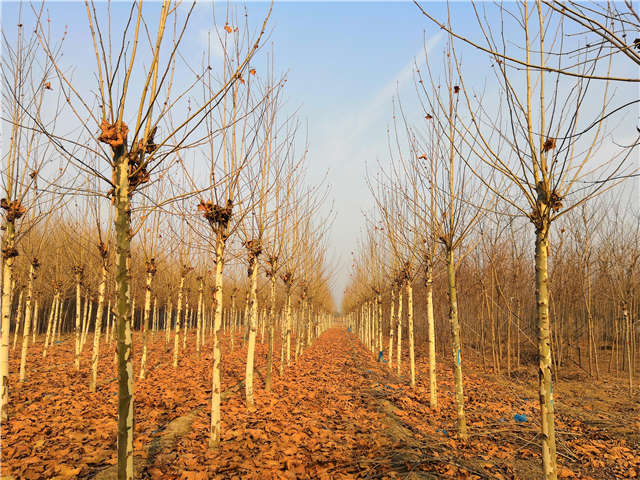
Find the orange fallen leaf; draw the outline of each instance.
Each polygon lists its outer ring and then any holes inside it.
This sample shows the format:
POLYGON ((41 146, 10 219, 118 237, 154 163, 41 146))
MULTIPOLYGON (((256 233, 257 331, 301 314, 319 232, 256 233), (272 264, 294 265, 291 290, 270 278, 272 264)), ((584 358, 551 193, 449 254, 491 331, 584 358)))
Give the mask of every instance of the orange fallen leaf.
POLYGON ((565 467, 560 467, 558 470, 558 477, 561 478, 574 478, 575 476, 574 472, 569 469, 565 467))

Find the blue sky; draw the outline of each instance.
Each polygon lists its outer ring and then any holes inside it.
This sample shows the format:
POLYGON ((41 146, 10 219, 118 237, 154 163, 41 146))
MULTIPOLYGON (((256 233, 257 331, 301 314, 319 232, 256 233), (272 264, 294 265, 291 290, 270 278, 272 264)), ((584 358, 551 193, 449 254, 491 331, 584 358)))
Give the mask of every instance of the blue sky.
MULTIPOLYGON (((288 109, 298 109, 301 122, 308 126, 310 179, 321 179, 327 171, 331 190, 330 197, 337 212, 330 239, 332 255, 340 260, 335 277, 334 292, 338 301, 347 282, 351 262, 350 253, 355 247, 363 225, 362 211, 372 209, 372 201, 365 182, 365 170, 374 171, 378 162, 384 164, 388 155, 386 131, 392 120, 392 98, 398 91, 410 112, 414 99, 412 67, 416 55, 424 58, 424 47, 436 54, 443 49, 444 37, 420 12, 412 2, 280 2, 275 3, 269 29, 270 35, 268 49, 273 45, 278 70, 288 73, 287 93, 288 109)), ((66 61, 79 67, 78 74, 85 65, 93 72, 96 65, 90 45, 84 4, 80 2, 52 2, 48 5, 54 27, 61 31, 67 24, 70 30, 65 50, 66 61)), ((207 2, 200 2, 184 42, 185 52, 194 52, 193 63, 198 65, 205 31, 211 27, 211 5, 207 2)), ((477 38, 478 33, 472 9, 467 2, 452 2, 451 9, 457 30, 477 38)), ((471 72, 476 86, 482 86, 484 76, 489 74, 489 60, 473 51, 463 50, 465 72, 471 72)), ((250 22, 254 27, 261 23, 268 6, 264 1, 246 4, 250 22)), ((16 4, 3 3, 3 27, 13 27, 16 4)), ((445 18, 446 11, 443 3, 425 2, 423 6, 438 18, 445 18)), ((115 31, 118 16, 130 9, 130 3, 116 2, 112 4, 115 31)), ((219 2, 216 7, 219 27, 224 24, 224 2, 219 2)), ((145 8, 159 10, 160 3, 148 1, 145 8)), ((495 94, 490 83, 486 95, 495 94)), ((522 31, 512 31, 513 35, 520 36, 522 31)))
POLYGON ((275 5, 273 38, 278 62, 289 69, 288 95, 292 102, 301 104, 300 116, 308 121, 309 131, 310 165, 317 177, 328 169, 336 216, 330 236, 333 253, 339 260, 339 269, 336 273, 334 291, 338 299, 346 285, 351 264, 351 251, 355 248, 363 223, 362 211, 373 207, 365 179, 365 168, 374 169, 378 161, 385 162, 387 147, 386 130, 391 120, 391 100, 397 89, 407 94, 412 88, 411 65, 415 56, 422 50, 425 40, 425 27, 435 34, 439 33, 429 25, 413 3, 296 3, 280 2, 275 5))
MULTIPOLYGON (((371 167, 379 160, 384 159, 386 150, 386 129, 391 119, 391 99, 398 85, 401 91, 411 87, 411 64, 424 45, 426 27, 435 33, 413 3, 276 2, 270 22, 268 50, 273 46, 277 67, 282 72, 288 72, 287 94, 288 108, 298 108, 300 121, 308 127, 310 180, 320 179, 327 173, 331 189, 330 198, 337 213, 331 233, 332 257, 340 259, 340 269, 336 272, 334 292, 338 298, 346 285, 350 263, 350 251, 354 248, 362 223, 361 210, 371 208, 371 200, 364 179, 366 162, 371 167)), ((75 66, 75 77, 93 88, 94 77, 82 74, 83 67, 95 71, 84 3, 80 2, 49 2, 47 6, 54 29, 59 33, 68 26, 68 36, 64 50, 65 62, 75 66)), ((211 28, 211 5, 202 1, 197 7, 184 43, 186 52, 198 52, 192 61, 197 64, 207 29, 211 28)), ((263 1, 246 4, 250 23, 256 26, 264 17, 269 5, 263 1)), ((129 2, 113 2, 112 7, 114 33, 118 29, 117 18, 125 19, 130 6, 129 2)), ((3 25, 11 30, 16 14, 16 3, 3 3, 3 25)), ((216 8, 218 26, 223 25, 225 5, 221 1, 216 8)), ((160 3, 148 1, 146 7, 151 13, 160 7, 160 3)), ((440 13, 443 8, 438 4, 431 4, 440 13)))

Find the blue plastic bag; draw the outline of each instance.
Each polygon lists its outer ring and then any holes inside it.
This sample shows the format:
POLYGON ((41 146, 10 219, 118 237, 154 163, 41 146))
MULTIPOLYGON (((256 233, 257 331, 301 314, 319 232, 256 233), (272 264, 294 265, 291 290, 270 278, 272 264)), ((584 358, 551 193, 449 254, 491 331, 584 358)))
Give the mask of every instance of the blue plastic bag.
POLYGON ((514 416, 514 420, 517 422, 523 423, 528 421, 527 416, 524 414, 515 414, 514 416))

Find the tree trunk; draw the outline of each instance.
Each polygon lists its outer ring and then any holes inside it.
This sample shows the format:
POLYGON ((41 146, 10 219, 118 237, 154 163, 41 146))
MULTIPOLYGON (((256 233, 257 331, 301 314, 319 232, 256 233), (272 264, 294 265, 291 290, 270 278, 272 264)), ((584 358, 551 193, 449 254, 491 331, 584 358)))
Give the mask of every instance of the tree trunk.
POLYGON ((183 291, 185 279, 185 275, 186 274, 182 273, 179 286, 176 316, 174 336, 173 368, 177 368, 178 364, 179 344, 179 338, 181 323, 181 316, 183 295, 183 291))
POLYGON ((35 344, 36 340, 36 337, 41 326, 40 324, 39 307, 39 301, 36 297, 35 304, 33 310, 32 330, 31 335, 32 333, 32 344, 35 344))
POLYGON ((169 299, 168 307, 164 307, 168 309, 165 314, 165 349, 168 345, 170 340, 171 327, 172 321, 172 303, 169 299))
POLYGON ((154 276, 155 266, 152 261, 147 263, 145 291, 145 295, 142 330, 143 344, 140 369, 139 375, 139 379, 145 379, 146 375, 147 353, 148 334, 149 326, 149 319, 151 308, 151 284, 154 276))
POLYGON ((247 358, 245 372, 245 393, 247 408, 251 411, 255 409, 253 390, 254 359, 256 338, 257 334, 257 323, 258 305, 256 292, 257 288, 257 275, 258 271, 257 264, 258 255, 250 252, 249 260, 248 273, 250 285, 248 312, 249 316, 248 321, 248 341, 247 358))
POLYGON ((223 276, 225 237, 220 227, 217 232, 216 243, 216 263, 214 292, 215 304, 213 334, 213 361, 212 384, 211 419, 210 431, 209 448, 217 449, 220 445, 221 431, 221 414, 220 410, 221 400, 221 360, 220 331, 221 330, 223 305, 223 276))
POLYGON ((43 351, 43 358, 45 358, 47 354, 47 349, 50 342, 52 343, 55 337, 55 333, 54 324, 59 301, 59 293, 57 289, 52 300, 51 305, 45 338, 44 346, 43 351))
POLYGON ((411 387, 415 387, 415 367, 414 344, 413 317, 413 292, 412 287, 410 279, 407 283, 407 309, 408 325, 409 347, 410 371, 410 379, 411 387))
POLYGON ((274 324, 275 320, 274 315, 276 282, 275 273, 270 276, 270 301, 268 315, 267 319, 268 323, 268 345, 267 362, 265 380, 265 389, 267 392, 271 390, 273 370, 274 340, 274 324))
POLYGON ((552 381, 552 369, 549 308, 548 275, 549 223, 543 220, 536 228, 535 253, 536 309, 538 336, 539 370, 539 398, 541 413, 543 474, 546 480, 555 480, 557 476, 556 451, 552 381))
POLYGON ((24 382, 26 370, 26 362, 31 324, 32 309, 33 283, 36 277, 36 270, 38 267, 38 262, 34 259, 30 264, 28 284, 27 287, 27 296, 25 302, 25 317, 23 331, 23 337, 20 366, 20 374, 19 379, 20 383, 24 382))
POLYGON ((622 307, 623 323, 625 334, 625 349, 628 374, 628 393, 631 398, 633 395, 633 378, 634 370, 632 360, 631 338, 632 334, 632 324, 630 320, 628 304, 625 300, 622 307))
POLYGON ((80 347, 80 355, 82 354, 88 329, 88 325, 90 316, 90 297, 87 288, 87 292, 85 292, 84 303, 81 326, 80 347))
POLYGON ((311 342, 311 319, 310 304, 309 299, 305 299, 302 306, 303 312, 303 316, 305 324, 306 336, 306 340, 304 344, 305 348, 309 346, 311 342))
POLYGON ((389 342, 389 355, 388 353, 389 370, 392 371, 393 363, 394 342, 395 320, 395 311, 394 313, 395 306, 396 296, 394 287, 391 290, 390 315, 389 321, 390 325, 389 342))
POLYGON ((244 311, 242 319, 242 346, 244 347, 246 343, 248 336, 248 328, 249 304, 250 288, 247 288, 246 294, 245 298, 244 311))
MULTIPOLYGON (((286 295, 285 317, 286 329, 286 364, 290 366, 291 360, 291 343, 292 329, 291 306, 291 284, 289 283, 285 285, 286 295)), ((281 364, 281 375, 283 367, 281 364)))
POLYGON ((133 463, 133 420, 134 416, 133 385, 131 304, 130 277, 131 213, 129 196, 128 159, 123 147, 119 147, 114 159, 114 165, 116 182, 115 191, 116 214, 115 219, 116 243, 117 251, 115 272, 117 301, 116 306, 118 381, 118 424, 117 439, 118 461, 117 465, 118 475, 118 480, 132 480, 134 472, 133 463))
POLYGON ((449 317, 452 336, 452 349, 454 369, 455 387, 455 392, 457 408, 458 424, 458 432, 461 439, 467 440, 467 430, 464 406, 463 381, 462 372, 462 358, 460 336, 460 331, 458 314, 456 276, 453 251, 451 247, 447 246, 447 263, 449 308, 449 317))
POLYGON ((191 319, 191 311, 189 307, 188 296, 188 291, 185 300, 185 313, 183 325, 184 326, 183 331, 182 344, 183 342, 183 349, 186 353, 186 343, 188 332, 189 327, 191 319))
MULTIPOLYGON (((14 339, 12 349, 14 351, 17 344, 18 333, 19 335, 20 324, 22 317, 24 303, 23 301, 24 293, 24 289, 22 289, 18 297, 18 303, 15 322, 14 339)), ((23 334, 24 332, 24 325, 23 327, 23 334)))
POLYGON ((512 345, 511 334, 512 313, 510 305, 508 306, 507 317, 507 373, 508 377, 511 377, 511 343, 512 345))
POLYGON ((82 311, 81 306, 81 285, 83 268, 77 265, 74 269, 74 278, 76 289, 76 305, 75 328, 75 368, 78 372, 80 368, 80 343, 82 311))
POLYGON ((56 310, 56 316, 54 324, 55 339, 59 342, 61 341, 61 337, 62 323, 65 317, 66 311, 66 306, 68 302, 65 300, 60 300, 58 306, 56 310))
POLYGON ((151 310, 152 319, 151 322, 152 326, 151 331, 151 341, 153 344, 154 340, 156 331, 158 328, 158 319, 157 300, 157 296, 153 296, 153 304, 151 310))
MULTIPOLYGON (((377 293, 377 323, 378 333, 377 331, 378 339, 378 345, 379 351, 384 357, 383 327, 382 326, 383 321, 382 298, 381 293, 377 293)), ((328 327, 323 324, 323 331, 328 327)))
POLYGON ((402 350, 401 352, 402 338, 402 321, 403 293, 403 289, 401 284, 398 289, 398 303, 396 317, 397 315, 397 347, 396 354, 397 352, 396 364, 397 374, 401 376, 401 358, 402 350))
POLYGON ((99 353, 99 349, 101 332, 104 303, 107 278, 107 267, 103 260, 101 279, 98 289, 98 301, 95 324, 94 331, 94 339, 92 357, 92 370, 90 384, 90 392, 95 392, 96 390, 98 369, 99 353))
POLYGON ((92 319, 93 311, 93 302, 90 297, 91 296, 87 295, 88 313, 85 314, 87 318, 86 321, 85 325, 82 339, 81 344, 81 354, 82 352, 88 336, 88 332, 91 319, 92 319))
POLYGON ((430 394, 430 407, 436 410, 438 406, 437 397, 436 355, 435 349, 436 345, 435 336, 435 325, 433 307, 433 275, 431 262, 430 259, 427 268, 425 281, 426 289, 426 308, 427 314, 428 336, 429 368, 430 394))
POLYGON ((38 333, 40 326, 39 304, 39 300, 37 297, 34 302, 33 313, 32 312, 33 317, 32 324, 32 344, 35 344, 36 334, 38 333))
MULTIPOLYGON (((234 349, 234 342, 237 323, 236 314, 235 301, 235 297, 236 299, 235 293, 231 293, 231 307, 229 313, 230 333, 230 341, 231 353, 234 349)), ((233 291, 235 292, 235 288, 233 291)))
POLYGON ((204 282, 204 278, 200 277, 199 291, 197 311, 197 315, 196 342, 196 347, 197 359, 200 360, 201 354, 201 345, 202 339, 204 335, 203 328, 203 298, 204 282))
POLYGON ((520 305, 520 301, 518 298, 517 302, 517 306, 516 325, 517 326, 516 333, 516 353, 516 363, 518 370, 520 367, 520 318, 521 314, 520 305))
POLYGON ((2 326, 0 354, 0 422, 7 422, 9 417, 8 413, 9 399, 9 353, 10 331, 11 301, 11 289, 15 257, 17 254, 15 248, 15 222, 7 220, 5 224, 5 232, 2 247, 3 265, 2 288, 2 326))

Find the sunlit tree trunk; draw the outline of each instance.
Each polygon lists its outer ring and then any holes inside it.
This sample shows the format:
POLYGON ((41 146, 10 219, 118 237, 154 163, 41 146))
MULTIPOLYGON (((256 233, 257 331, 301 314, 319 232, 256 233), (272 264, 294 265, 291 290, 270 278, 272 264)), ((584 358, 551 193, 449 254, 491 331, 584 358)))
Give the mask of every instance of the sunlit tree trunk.
POLYGON ((200 276, 199 281, 199 292, 197 309, 196 330, 196 347, 197 359, 200 360, 201 354, 201 343, 204 336, 203 327, 203 300, 204 282, 204 278, 200 276))
POLYGON ((54 330, 56 333, 55 338, 57 339, 57 343, 61 341, 62 322, 65 316, 66 312, 65 306, 67 303, 67 301, 61 300, 56 311, 56 318, 54 324, 55 328, 54 330))
MULTIPOLYGON (((39 304, 39 299, 35 298, 35 300, 31 300, 34 304, 32 311, 32 327, 31 332, 32 340, 32 344, 35 344, 35 339, 40 327, 39 304)), ((37 293, 36 296, 37 297, 37 293)))
POLYGON ((286 298, 285 300, 285 304, 280 312, 281 319, 280 324, 280 330, 281 344, 280 349, 281 357, 279 367, 279 373, 282 378, 284 371, 284 367, 286 355, 286 338, 287 334, 286 321, 286 314, 285 316, 286 308, 286 298))
POLYGON ((80 342, 80 354, 82 354, 85 342, 86 334, 88 329, 88 325, 90 316, 90 305, 91 303, 89 294, 88 289, 85 293, 83 306, 82 315, 80 342))
POLYGON ((179 344, 179 340, 181 324, 181 316, 183 296, 183 291, 185 279, 185 268, 183 268, 183 273, 181 274, 178 295, 176 317, 175 323, 174 340, 173 365, 174 368, 177 368, 178 364, 179 344))
POLYGON ((33 310, 32 333, 31 331, 32 339, 32 344, 35 344, 37 335, 41 327, 40 322, 41 322, 39 314, 39 298, 35 298, 35 304, 33 310))
POLYGON ((520 317, 521 313, 520 308, 520 302, 517 298, 516 315, 516 365, 519 370, 520 364, 520 317))
POLYGON ((117 358, 118 362, 118 419, 117 442, 118 459, 117 468, 119 480, 133 480, 133 421, 134 415, 133 386, 132 343, 132 309, 129 273, 130 269, 131 225, 131 210, 129 188, 129 160, 123 145, 114 150, 115 204, 116 262, 115 268, 116 292, 117 358))
POLYGON ((245 298, 244 308, 244 312, 242 318, 242 346, 244 347, 246 343, 248 336, 248 327, 249 303, 250 289, 251 288, 247 287, 245 298))
POLYGON ((248 341, 247 358, 245 372, 245 392, 247 408, 252 411, 255 407, 253 389, 254 359, 257 328, 258 304, 256 290, 257 292, 257 272, 258 274, 257 262, 261 249, 259 239, 248 242, 249 253, 248 272, 250 285, 248 313, 249 313, 248 324, 248 341))
POLYGON ((632 351, 631 339, 633 334, 632 331, 632 324, 630 319, 628 303, 625 299, 622 304, 622 316, 625 335, 625 359, 627 363, 628 383, 628 393, 631 398, 633 395, 633 380, 634 368, 632 360, 633 356, 632 351))
POLYGON ((154 342, 155 334, 158 328, 159 319, 158 318, 157 300, 157 296, 154 296, 152 310, 152 327, 151 331, 152 335, 151 339, 152 343, 154 342))
MULTIPOLYGON (((285 285, 286 302, 285 303, 285 321, 286 329, 285 333, 286 351, 286 364, 290 366, 291 360, 291 341, 292 329, 291 306, 291 283, 287 282, 285 285)), ((283 363, 281 363, 281 375, 283 372, 283 363)))
POLYGON ((156 266, 153 258, 147 262, 145 267, 146 271, 145 298, 144 305, 142 333, 143 340, 143 344, 141 362, 139 376, 140 379, 144 379, 146 376, 147 350, 149 323, 149 319, 151 308, 151 286, 156 270, 156 266))
POLYGON ((172 321, 172 304, 171 300, 169 300, 168 305, 169 306, 164 308, 166 308, 165 313, 165 349, 168 345, 170 340, 171 327, 172 321))
POLYGON ((7 220, 5 224, 5 232, 2 244, 3 270, 2 283, 2 330, 0 352, 0 422, 4 422, 8 421, 9 391, 9 352, 10 330, 11 302, 11 289, 15 257, 18 253, 15 249, 15 225, 13 221, 7 220))
POLYGON ((216 237, 216 264, 214 293, 215 303, 213 337, 213 361, 212 384, 211 419, 210 431, 209 448, 217 449, 220 445, 221 431, 221 413, 220 409, 221 401, 221 354, 220 337, 222 321, 223 301, 223 263, 224 259, 225 235, 221 227, 219 225, 216 237))
POLYGON ((371 349, 371 340, 370 317, 370 313, 369 302, 367 301, 362 304, 361 309, 363 321, 363 342, 370 351, 371 349))
MULTIPOLYGON (((382 299, 382 295, 378 290, 376 303, 377 311, 377 324, 378 346, 379 351, 384 355, 383 350, 384 352, 383 333, 383 325, 382 327, 383 320, 382 299)), ((323 328, 324 331, 326 329, 326 325, 323 328)))
POLYGON ((401 358, 402 350, 401 352, 402 338, 402 320, 403 294, 403 290, 402 285, 399 285, 398 291, 398 295, 397 318, 397 347, 396 354, 397 352, 396 364, 397 374, 401 376, 401 358))
POLYGON ((92 318, 93 312, 93 302, 87 293, 87 304, 89 305, 88 312, 85 313, 86 319, 83 336, 81 343, 81 353, 82 353, 88 334, 90 322, 92 318))
POLYGON ((294 361, 297 361, 300 351, 302 339, 304 338, 304 328, 302 324, 304 320, 302 317, 302 310, 299 302, 296 308, 294 313, 295 323, 295 328, 294 328, 296 335, 295 352, 294 361))
MULTIPOLYGON (((15 324, 14 339, 12 348, 14 351, 17 344, 17 340, 19 333, 20 327, 20 323, 22 318, 24 303, 24 289, 21 289, 18 298, 17 312, 16 313, 15 324)), ((23 330, 24 332, 24 325, 23 330)))
POLYGON ((539 370, 539 399, 541 411, 543 473, 546 480, 553 480, 557 478, 556 448, 555 435, 552 378, 552 368, 549 308, 548 277, 549 223, 543 217, 536 226, 535 255, 536 309, 538 336, 539 370))
POLYGON ((105 337, 105 343, 110 344, 112 339, 113 325, 113 318, 111 306, 111 298, 108 302, 106 313, 106 325, 107 329, 105 337))
POLYGON ((183 321, 184 328, 182 340, 183 344, 183 349, 186 353, 186 344, 188 333, 189 328, 191 323, 192 315, 192 310, 189 305, 189 289, 187 289, 187 294, 185 297, 185 310, 184 323, 183 321))
POLYGON ((27 287, 27 296, 25 300, 25 317, 23 331, 23 336, 21 356, 19 382, 24 382, 26 370, 26 361, 29 339, 31 324, 33 293, 33 283, 36 277, 36 271, 39 266, 38 260, 34 258, 30 265, 28 282, 27 287))
POLYGON ((311 316, 310 299, 306 298, 302 305, 303 311, 303 316, 305 323, 306 335, 305 348, 311 344, 311 333, 312 331, 311 316))
POLYGON ((467 429, 464 405, 463 383, 462 370, 462 358, 459 321, 458 316, 457 293, 455 265, 454 261, 453 250, 447 244, 447 266, 448 282, 449 304, 449 317, 452 336, 452 348, 454 368, 455 388, 458 422, 458 435, 465 441, 467 437, 467 429))
POLYGON ((408 280, 406 290, 407 288, 407 308, 408 324, 409 346, 410 368, 410 376, 411 386, 415 388, 415 367, 414 344, 414 336, 413 313, 413 291, 411 281, 408 280))
POLYGON ((435 338, 435 325, 433 307, 433 270, 431 259, 428 259, 425 277, 426 297, 426 311, 427 317, 428 339, 429 367, 430 399, 430 407, 436 410, 438 406, 437 395, 436 355, 435 352, 436 343, 435 338))
POLYGON ((56 318, 59 301, 59 291, 56 289, 54 296, 51 303, 51 307, 48 320, 43 351, 43 358, 46 357, 49 344, 52 343, 55 337, 55 327, 54 323, 56 318))
POLYGON ((506 345, 507 372, 507 376, 511 378, 511 342, 512 344, 511 337, 511 324, 513 320, 511 308, 509 304, 505 302, 506 304, 507 312, 503 312, 507 320, 506 345))
POLYGON ((90 384, 90 392, 95 392, 96 390, 98 369, 99 355, 99 349, 103 314, 107 276, 107 268, 105 262, 106 259, 103 259, 101 278, 98 289, 98 301, 94 332, 94 338, 92 356, 92 368, 90 384))
POLYGON ((274 345, 275 301, 276 282, 275 273, 272 272, 270 276, 270 298, 269 309, 267 318, 268 326, 268 345, 267 362, 265 380, 265 390, 270 392, 272 383, 273 367, 274 345))
POLYGON ((83 271, 83 266, 74 266, 74 278, 76 293, 76 297, 75 336, 75 369, 80 370, 80 363, 81 321, 82 317, 81 300, 81 286, 83 271))
POLYGON ((259 313, 258 316, 261 334, 261 343, 264 344, 265 326, 265 313, 264 309, 259 309, 259 313))
POLYGON ((393 287, 391 290, 390 314, 389 323, 390 323, 389 344, 389 352, 388 356, 389 370, 392 370, 393 364, 394 340, 395 320, 396 322, 395 313, 395 305, 396 297, 395 290, 393 287))
POLYGON ((233 288, 231 296, 231 305, 229 314, 230 330, 230 339, 231 353, 234 349, 236 326, 237 321, 236 316, 236 288, 233 288))

